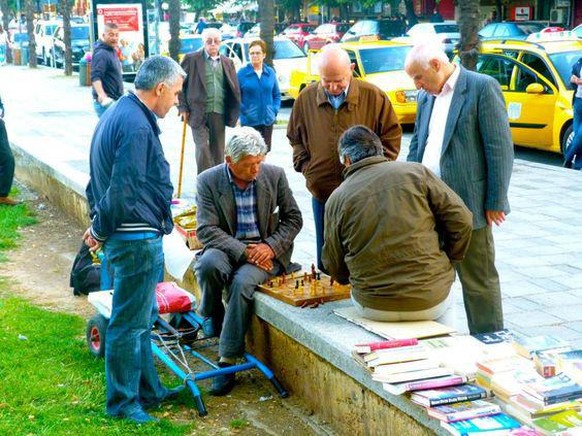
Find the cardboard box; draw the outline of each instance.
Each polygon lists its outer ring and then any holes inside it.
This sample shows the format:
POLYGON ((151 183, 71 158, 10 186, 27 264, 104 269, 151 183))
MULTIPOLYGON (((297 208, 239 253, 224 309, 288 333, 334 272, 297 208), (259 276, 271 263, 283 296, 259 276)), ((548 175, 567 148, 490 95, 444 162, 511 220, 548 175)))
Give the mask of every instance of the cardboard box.
POLYGON ((203 248, 203 246, 198 239, 196 235, 196 229, 186 229, 177 224, 174 225, 176 229, 182 236, 185 240, 187 245, 190 250, 199 250, 203 248))

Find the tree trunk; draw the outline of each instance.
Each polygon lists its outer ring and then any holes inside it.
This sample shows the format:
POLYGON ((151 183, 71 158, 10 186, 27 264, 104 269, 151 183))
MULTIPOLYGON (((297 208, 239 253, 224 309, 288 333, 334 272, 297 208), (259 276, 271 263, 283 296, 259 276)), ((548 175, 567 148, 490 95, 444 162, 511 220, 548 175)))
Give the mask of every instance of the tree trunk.
POLYGON ((35 4, 34 0, 25 0, 26 21, 27 31, 29 39, 28 54, 28 60, 30 68, 37 68, 36 43, 34 33, 34 18, 35 4))
POLYGON ((459 0, 459 20, 458 20, 460 32, 459 55, 462 65, 469 70, 475 70, 480 48, 480 41, 477 33, 480 27, 479 16, 479 0, 459 0))
MULTIPOLYGON (((2 24, 4 32, 8 33, 8 28, 10 19, 9 12, 8 0, 0 0, 0 10, 4 12, 2 16, 2 24)), ((12 63, 12 53, 9 48, 9 44, 7 41, 6 54, 6 63, 12 63)))
MULTIPOLYGON (((63 63, 64 73, 67 77, 72 75, 72 58, 71 35, 71 24, 70 20, 71 12, 71 7, 70 0, 60 0, 58 4, 63 21, 63 39, 65 46, 64 59, 63 63)), ((55 64, 56 66, 56 59, 55 64)))
POLYGON ((169 10, 168 8, 169 16, 169 26, 170 32, 169 51, 170 57, 176 61, 178 61, 178 59, 181 43, 179 38, 180 28, 180 15, 181 11, 180 6, 180 0, 169 0, 169 10))
POLYGON ((273 0, 258 0, 259 14, 259 22, 261 23, 260 38, 267 44, 267 55, 264 63, 273 67, 273 61, 272 63, 274 47, 273 41, 275 13, 273 0))

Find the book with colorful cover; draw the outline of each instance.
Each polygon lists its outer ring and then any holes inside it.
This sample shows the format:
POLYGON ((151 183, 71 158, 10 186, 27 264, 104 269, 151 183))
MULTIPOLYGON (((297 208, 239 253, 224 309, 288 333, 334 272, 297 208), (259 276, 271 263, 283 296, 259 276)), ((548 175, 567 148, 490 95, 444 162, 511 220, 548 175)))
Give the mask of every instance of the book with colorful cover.
POLYGON ((548 405, 574 399, 582 398, 582 386, 573 381, 570 377, 563 373, 561 373, 553 377, 547 378, 541 381, 524 385, 522 391, 526 393, 544 405, 548 405))
POLYGON ((524 422, 528 423, 535 418, 536 418, 570 409, 582 410, 582 402, 575 400, 569 400, 549 405, 540 405, 540 401, 532 397, 524 392, 522 392, 517 395, 510 397, 506 404, 517 410, 524 418, 524 422))
POLYGON ((511 356, 480 360, 476 362, 478 370, 489 376, 502 372, 511 371, 520 368, 532 368, 532 363, 530 360, 518 355, 511 356))
POLYGON ((373 352, 378 350, 385 349, 397 348, 407 346, 417 345, 419 341, 415 338, 411 338, 407 339, 401 339, 387 340, 374 342, 363 344, 356 344, 354 347, 354 351, 361 354, 365 354, 373 352))
POLYGON ((561 371, 567 374, 571 378, 577 382, 577 383, 582 384, 582 350, 578 349, 577 350, 573 350, 556 354, 557 371, 561 371))
POLYGON ((509 397, 519 394, 524 385, 543 381, 545 379, 532 367, 519 367, 513 370, 493 374, 491 378, 490 388, 497 397, 504 401, 508 401, 509 397))
POLYGON ((540 431, 545 435, 552 435, 558 432, 568 432, 575 428, 576 428, 576 434, 582 434, 582 412, 572 409, 570 409, 551 415, 539 418, 533 420, 533 426, 536 430, 540 431))
POLYGON ((549 335, 543 335, 531 337, 523 335, 515 335, 512 344, 519 355, 528 358, 532 358, 534 353, 542 351, 553 350, 558 350, 566 351, 571 349, 569 343, 557 337, 549 335))
POLYGON ((441 421, 447 422, 451 422, 496 414, 501 412, 500 406, 484 400, 477 400, 473 401, 469 401, 431 407, 427 408, 428 415, 441 421))
POLYGON ((496 434, 506 434, 513 429, 517 429, 521 427, 521 423, 514 418, 504 413, 500 413, 498 414, 448 423, 441 420, 441 426, 452 434, 460 436, 496 434))
POLYGON ((415 391, 411 393, 410 397, 411 401, 426 407, 431 407, 439 405, 448 404, 465 401, 469 401, 486 398, 487 396, 487 391, 483 388, 473 384, 463 384, 454 386, 432 389, 415 391))
POLYGON ((425 348, 417 345, 418 346, 411 346, 395 349, 390 349, 378 350, 365 356, 364 359, 367 365, 372 368, 382 365, 420 360, 428 358, 427 352, 425 348))
POLYGON ((462 385, 468 381, 467 376, 453 375, 431 378, 427 379, 401 383, 383 383, 383 389, 394 395, 400 395, 409 392, 446 387, 462 385))

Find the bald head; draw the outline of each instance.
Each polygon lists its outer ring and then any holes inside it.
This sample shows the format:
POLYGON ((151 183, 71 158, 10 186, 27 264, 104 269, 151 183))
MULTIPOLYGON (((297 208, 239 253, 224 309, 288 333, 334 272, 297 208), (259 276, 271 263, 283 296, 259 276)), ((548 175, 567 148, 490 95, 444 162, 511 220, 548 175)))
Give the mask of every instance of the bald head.
POLYGON ((336 96, 340 95, 348 87, 351 80, 353 68, 348 53, 336 44, 330 44, 323 47, 318 57, 318 62, 320 74, 321 84, 329 94, 336 96))

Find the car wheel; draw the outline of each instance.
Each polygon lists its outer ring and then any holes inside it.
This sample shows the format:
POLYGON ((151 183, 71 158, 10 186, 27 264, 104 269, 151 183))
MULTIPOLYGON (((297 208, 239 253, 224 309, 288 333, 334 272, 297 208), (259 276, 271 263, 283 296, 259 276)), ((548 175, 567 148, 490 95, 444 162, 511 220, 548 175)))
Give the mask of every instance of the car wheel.
POLYGON ((563 134, 561 139, 561 143, 560 146, 562 154, 565 156, 566 152, 571 145, 574 135, 573 126, 571 123, 566 129, 563 134))
POLYGON ((308 43, 306 41, 304 44, 303 50, 305 54, 308 54, 308 52, 310 48, 308 43))

